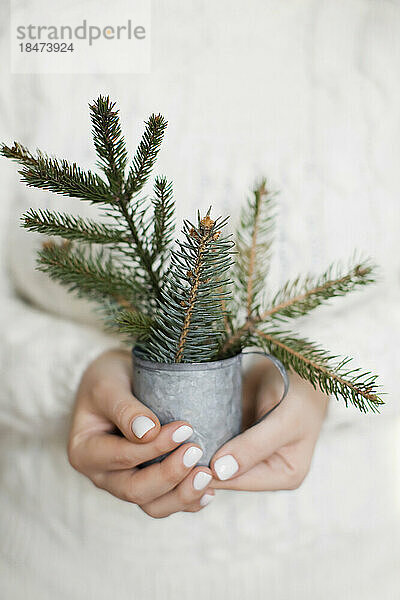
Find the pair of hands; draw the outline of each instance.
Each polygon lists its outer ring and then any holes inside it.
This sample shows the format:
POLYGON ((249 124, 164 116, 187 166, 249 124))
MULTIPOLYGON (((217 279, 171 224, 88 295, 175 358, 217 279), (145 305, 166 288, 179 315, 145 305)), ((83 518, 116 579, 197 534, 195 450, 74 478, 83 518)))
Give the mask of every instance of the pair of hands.
POLYGON ((161 426, 155 414, 132 395, 131 358, 128 352, 116 350, 106 352, 92 362, 83 375, 77 394, 69 438, 68 455, 71 465, 98 486, 123 500, 137 504, 149 515, 155 518, 162 518, 179 511, 198 512, 212 500, 216 489, 259 491, 294 489, 301 484, 309 469, 314 449, 327 408, 328 397, 295 374, 290 373, 290 388, 285 401, 264 420, 252 426, 255 421, 278 402, 282 391, 281 375, 267 359, 257 364, 244 378, 243 393, 244 431, 217 451, 209 467, 195 467, 201 457, 201 451, 195 443, 183 443, 193 433, 189 423, 178 421, 161 426), (161 462, 142 468, 136 466, 172 450, 170 455, 161 462))

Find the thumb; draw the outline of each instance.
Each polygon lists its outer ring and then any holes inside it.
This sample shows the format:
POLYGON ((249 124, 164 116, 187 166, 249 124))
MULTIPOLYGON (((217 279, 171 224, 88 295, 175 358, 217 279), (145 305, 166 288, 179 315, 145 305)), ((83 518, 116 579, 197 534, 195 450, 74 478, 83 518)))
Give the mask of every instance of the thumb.
POLYGON ((100 385, 93 395, 96 407, 99 411, 104 416, 120 430, 127 440, 134 442, 139 443, 146 443, 151 441, 158 435, 161 426, 159 421, 155 414, 132 394, 128 386, 123 382, 116 379, 100 385))
POLYGON ((228 442, 217 451, 211 462, 212 471, 219 480, 224 481, 236 477, 245 473, 256 465, 270 456, 279 448, 284 444, 284 432, 281 418, 276 416, 278 413, 271 413, 268 417, 262 420, 228 442))

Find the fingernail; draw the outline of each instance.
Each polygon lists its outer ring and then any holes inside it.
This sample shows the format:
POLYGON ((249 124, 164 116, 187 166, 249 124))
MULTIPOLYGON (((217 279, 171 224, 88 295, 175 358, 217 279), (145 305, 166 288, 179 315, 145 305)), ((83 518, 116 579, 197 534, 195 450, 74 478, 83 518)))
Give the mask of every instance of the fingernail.
POLYGON ((205 506, 209 504, 214 498, 216 496, 208 494, 204 494, 201 498, 200 500, 200 504, 201 506, 205 506))
POLYGON ((212 475, 208 473, 200 471, 195 476, 193 480, 193 485, 194 489, 198 491, 203 489, 208 485, 212 478, 212 475))
POLYGON ((233 476, 238 470, 239 466, 235 458, 231 455, 225 455, 215 461, 214 466, 215 472, 216 470, 217 475, 220 480, 226 480, 233 476))
POLYGON ((190 438, 193 433, 193 429, 189 426, 185 425, 183 425, 176 429, 172 436, 172 440, 177 443, 182 442, 190 438))
POLYGON ((155 427, 155 423, 149 418, 145 416, 139 416, 133 421, 132 426, 132 430, 136 437, 141 438, 150 430, 155 427))
POLYGON ((196 447, 189 447, 186 451, 183 456, 183 462, 185 467, 191 467, 197 463, 201 458, 203 454, 203 452, 200 448, 196 447))

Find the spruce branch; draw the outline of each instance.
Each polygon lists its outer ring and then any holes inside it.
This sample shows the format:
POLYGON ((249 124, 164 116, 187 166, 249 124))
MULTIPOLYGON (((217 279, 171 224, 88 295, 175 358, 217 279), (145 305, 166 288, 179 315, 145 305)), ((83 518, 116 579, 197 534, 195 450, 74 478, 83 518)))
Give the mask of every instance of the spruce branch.
POLYGON ((254 331, 257 326, 270 320, 279 320, 284 321, 288 319, 303 316, 315 308, 325 303, 331 298, 344 295, 358 289, 375 281, 375 268, 367 259, 350 266, 347 270, 343 271, 340 264, 333 264, 320 276, 316 278, 307 275, 304 279, 299 277, 292 282, 287 282, 279 292, 274 297, 270 307, 258 314, 249 317, 226 338, 220 352, 221 356, 230 355, 234 350, 238 351, 254 331))
MULTIPOLYGON (((124 171, 127 160, 127 155, 118 115, 118 111, 114 110, 116 104, 110 102, 109 98, 100 96, 91 107, 94 140, 97 152, 100 157, 101 165, 108 178, 111 190, 114 195, 114 205, 109 212, 121 225, 120 214, 123 218, 124 224, 131 236, 132 250, 125 248, 123 251, 142 267, 145 282, 156 298, 160 298, 160 283, 158 274, 154 265, 155 257, 149 247, 147 236, 151 222, 146 221, 148 206, 145 200, 136 198, 133 204, 130 199, 140 191, 148 179, 159 151, 167 123, 161 115, 151 115, 146 125, 145 131, 134 158, 126 182, 124 180, 124 171)), ((169 196, 173 190, 165 189, 169 196)), ((157 181, 154 188, 158 190, 157 181)))
POLYGON ((124 172, 127 162, 127 152, 124 139, 122 135, 121 127, 119 119, 119 111, 115 109, 115 103, 110 101, 109 97, 104 97, 100 95, 89 107, 91 112, 92 128, 94 143, 99 159, 99 165, 102 169, 107 177, 110 187, 114 193, 121 194, 124 182, 124 172))
POLYGON ((199 297, 200 287, 202 283, 201 276, 204 269, 205 253, 208 245, 212 239, 211 231, 214 224, 208 216, 201 220, 198 231, 192 231, 191 236, 197 238, 198 246, 196 253, 196 259, 194 265, 194 271, 191 271, 190 278, 190 291, 186 303, 183 300, 184 316, 183 323, 179 338, 178 345, 175 355, 175 362, 181 362, 183 358, 186 344, 193 315, 194 310, 199 297))
POLYGON ((158 115, 152 114, 146 124, 145 130, 129 171, 125 187, 125 196, 129 199, 143 188, 148 179, 155 162, 164 136, 165 130, 167 126, 167 122, 162 115, 158 115))
POLYGON ((226 275, 232 264, 231 249, 233 244, 229 238, 221 236, 221 231, 227 220, 219 219, 213 221, 208 213, 202 218, 198 217, 197 227, 185 220, 183 230, 184 240, 177 242, 177 250, 172 251, 171 265, 166 277, 166 284, 162 291, 162 295, 156 319, 156 324, 146 345, 146 353, 147 357, 158 362, 200 362, 211 359, 217 351, 223 331, 223 314, 221 308, 221 286, 229 282, 226 275))
MULTIPOLYGON (((107 176, 108 185, 100 176, 89 171, 83 171, 76 164, 50 157, 39 151, 34 155, 26 148, 16 142, 11 148, 3 144, 0 153, 22 165, 22 180, 29 186, 51 191, 63 195, 105 205, 108 215, 113 217, 118 223, 117 231, 121 231, 124 241, 129 239, 130 243, 120 248, 121 252, 132 259, 136 267, 136 275, 154 298, 160 298, 160 264, 155 265, 157 258, 159 263, 163 256, 154 257, 148 239, 149 230, 152 223, 148 216, 148 207, 144 199, 137 198, 132 202, 131 197, 141 190, 148 178, 158 154, 167 123, 161 115, 151 114, 125 183, 124 172, 127 161, 127 154, 119 120, 118 111, 108 97, 101 96, 90 105, 93 137, 100 166, 107 176)), ((167 185, 163 191, 166 195, 164 218, 166 227, 171 227, 171 188, 167 185)), ((70 221, 65 228, 61 227, 65 237, 82 241, 79 229, 84 230, 83 224, 73 233, 74 225, 70 221)), ((93 237, 107 235, 111 230, 95 231, 91 222, 87 232, 93 237)), ((40 225, 43 232, 46 227, 50 234, 50 223, 40 225)), ((62 224, 53 222, 55 230, 62 224)), ((161 224, 160 220, 156 220, 154 226, 161 224)), ((160 185, 155 190, 160 191, 160 185)))
POLYGON ((269 268, 270 252, 274 222, 272 194, 267 188, 265 178, 256 186, 253 193, 242 210, 239 227, 236 232, 236 239, 237 255, 234 272, 234 279, 236 283, 236 293, 241 304, 246 307, 247 318, 250 318, 258 312, 265 281, 269 268))
POLYGON ((172 183, 167 181, 166 177, 156 177, 154 185, 154 189, 153 208, 154 212, 153 219, 153 235, 151 251, 152 260, 158 259, 161 268, 162 267, 171 243, 174 230, 174 221, 175 205, 173 199, 173 194, 172 183))
POLYGON ((337 356, 331 354, 316 344, 305 339, 299 338, 289 332, 275 329, 265 331, 257 329, 255 333, 258 344, 264 347, 268 352, 272 352, 288 369, 293 369, 297 374, 311 383, 315 389, 317 384, 322 391, 338 399, 342 397, 346 405, 350 403, 366 414, 369 410, 379 413, 379 407, 384 403, 378 394, 379 388, 376 382, 377 376, 367 372, 363 372, 358 368, 348 368, 352 358, 346 357, 338 360, 337 356))
POLYGON ((274 297, 269 308, 264 311, 260 317, 260 322, 268 319, 285 320, 302 316, 334 297, 345 295, 361 287, 375 282, 375 273, 376 267, 365 260, 349 266, 345 271, 340 264, 331 264, 323 274, 316 278, 309 275, 303 278, 299 276, 295 280, 286 282, 274 297))
POLYGON ((108 309, 108 317, 106 321, 106 325, 110 331, 114 331, 128 336, 128 340, 131 344, 133 338, 137 342, 146 340, 149 337, 153 321, 151 317, 144 313, 129 309, 116 309, 111 305, 108 309))
POLYGON ((19 172, 24 183, 28 186, 50 191, 66 196, 77 198, 95 203, 112 203, 113 199, 109 189, 105 182, 96 174, 89 171, 83 171, 74 163, 70 164, 68 161, 51 158, 39 150, 35 156, 17 142, 11 148, 3 144, 0 151, 1 154, 21 164, 22 168, 19 172))
POLYGON ((59 244, 50 241, 43 244, 42 248, 38 253, 37 268, 41 271, 47 273, 51 279, 56 280, 79 296, 100 302, 109 301, 126 308, 137 309, 145 299, 143 290, 138 283, 132 271, 128 272, 120 266, 115 264, 110 256, 105 257, 103 252, 94 252, 90 250, 85 251, 79 247, 75 249, 69 241, 59 244))
POLYGON ((15 141, 12 147, 8 147, 6 144, 2 143, 0 149, 0 154, 24 166, 36 165, 36 159, 32 154, 26 147, 15 141))
POLYGON ((120 244, 130 244, 130 238, 126 236, 125 232, 115 227, 100 223, 90 219, 50 210, 46 209, 30 209, 22 215, 22 226, 30 231, 44 234, 50 236, 59 236, 68 240, 92 244, 100 244, 116 246, 120 244))

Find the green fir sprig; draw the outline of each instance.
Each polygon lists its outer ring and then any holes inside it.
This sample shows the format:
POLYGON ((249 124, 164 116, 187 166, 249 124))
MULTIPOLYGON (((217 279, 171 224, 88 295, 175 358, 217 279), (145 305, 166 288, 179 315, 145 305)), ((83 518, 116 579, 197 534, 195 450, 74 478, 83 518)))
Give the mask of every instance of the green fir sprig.
POLYGON ((196 227, 188 221, 184 221, 183 240, 177 242, 177 249, 172 251, 170 268, 165 278, 165 282, 154 325, 144 350, 145 355, 156 361, 162 356, 164 362, 203 362, 217 352, 224 329, 223 324, 224 315, 221 301, 227 294, 220 288, 229 281, 226 275, 232 265, 231 251, 233 244, 229 237, 220 235, 228 220, 224 219, 211 220, 210 211, 202 219, 199 213, 196 227))
POLYGON ((376 383, 377 376, 368 372, 364 372, 359 368, 350 368, 352 361, 350 357, 340 358, 323 349, 318 345, 306 339, 302 339, 289 331, 282 331, 278 329, 270 328, 265 331, 256 330, 255 343, 276 356, 289 369, 293 370, 304 379, 310 381, 314 388, 318 387, 324 392, 337 398, 342 397, 347 407, 349 402, 362 412, 379 412, 379 407, 384 404, 382 400, 378 395, 379 387, 376 383))
POLYGON ((113 203, 113 197, 108 186, 98 175, 88 171, 84 171, 74 163, 69 163, 66 159, 60 160, 48 156, 39 150, 35 156, 17 142, 11 148, 3 144, 0 151, 2 155, 12 159, 22 166, 20 171, 21 179, 28 187, 34 187, 61 195, 88 201, 95 204, 100 203, 113 203))
POLYGON ((286 282, 273 298, 262 315, 262 320, 271 319, 284 321, 305 315, 332 298, 338 296, 343 296, 362 286, 375 282, 375 267, 367 260, 353 260, 345 270, 339 263, 330 265, 327 270, 317 277, 310 275, 304 277, 299 276, 292 281, 286 282))
POLYGON ((51 279, 58 281, 72 292, 76 292, 79 296, 100 302, 109 301, 121 306, 135 309, 146 302, 145 291, 129 269, 115 262, 111 256, 103 251, 94 251, 90 248, 74 247, 70 242, 58 243, 50 241, 44 243, 38 253, 37 264, 38 270, 47 273, 51 279))
POLYGON ((102 223, 97 222, 91 219, 50 210, 48 209, 30 209, 22 216, 22 226, 30 231, 41 233, 50 236, 58 236, 67 240, 71 240, 89 244, 99 244, 115 246, 131 243, 131 237, 122 229, 102 223))
POLYGON ((143 136, 132 162, 127 179, 125 187, 125 192, 128 198, 142 190, 148 179, 158 155, 167 125, 167 122, 162 115, 158 115, 152 114, 147 122, 143 136))
POLYGON ((156 177, 153 190, 153 196, 152 200, 154 212, 154 228, 151 245, 151 256, 153 261, 158 261, 159 269, 162 269, 168 261, 168 253, 172 243, 175 226, 174 218, 175 210, 172 183, 167 181, 166 177, 156 177))
POLYGON ((98 164, 103 171, 107 178, 110 188, 114 194, 119 195, 123 193, 125 167, 126 167, 128 156, 122 132, 118 114, 118 110, 115 110, 115 103, 111 102, 108 97, 99 96, 92 105, 89 105, 92 123, 92 133, 95 147, 98 158, 98 164))
POLYGON ((248 317, 258 312, 263 301, 262 296, 265 291, 265 281, 268 273, 271 254, 272 237, 274 226, 273 194, 267 188, 266 179, 262 179, 260 183, 256 186, 251 196, 241 211, 240 222, 236 232, 236 241, 237 256, 233 272, 238 309, 244 308, 248 317))

